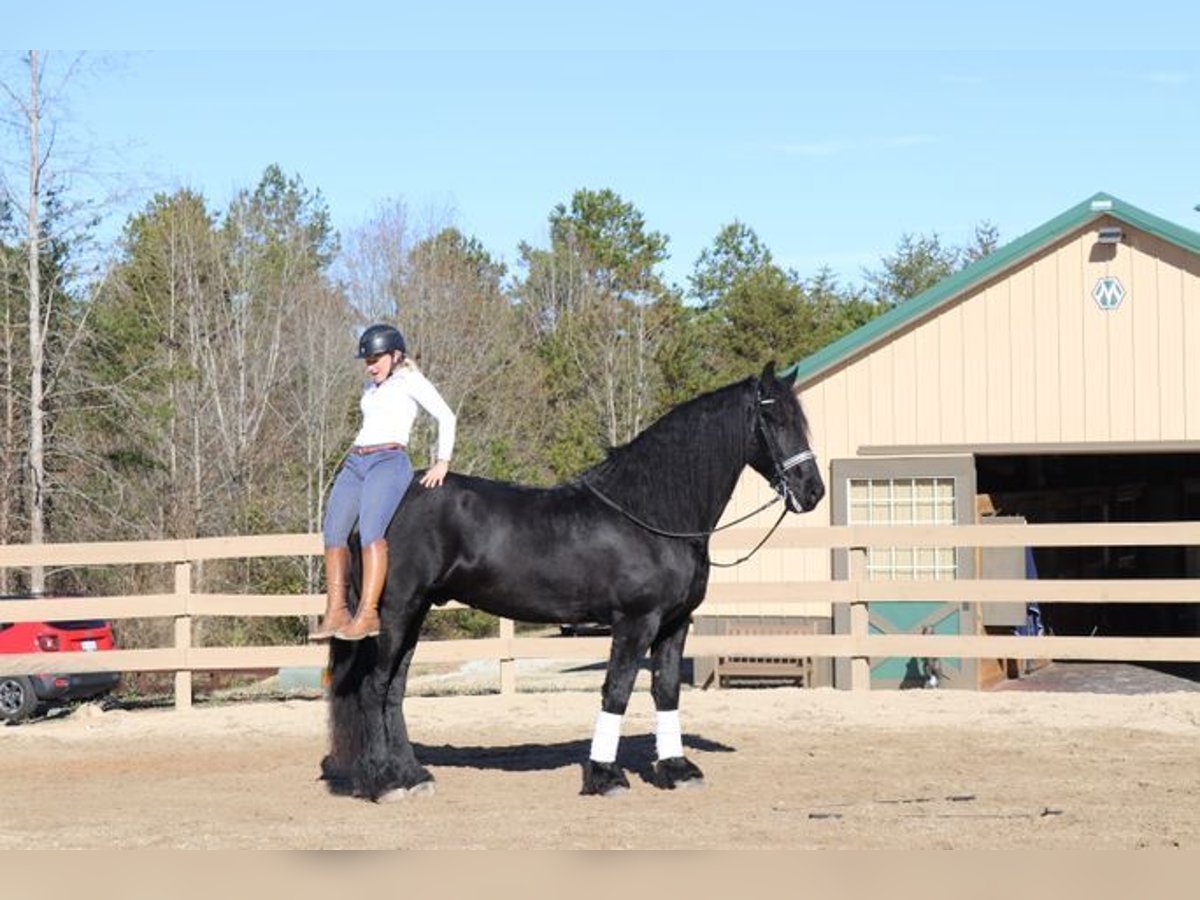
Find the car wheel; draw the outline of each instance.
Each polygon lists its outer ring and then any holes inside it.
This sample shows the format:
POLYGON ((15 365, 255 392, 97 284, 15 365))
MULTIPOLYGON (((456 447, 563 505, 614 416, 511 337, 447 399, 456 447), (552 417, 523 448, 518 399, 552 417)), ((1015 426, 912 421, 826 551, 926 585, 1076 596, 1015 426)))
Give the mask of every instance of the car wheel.
POLYGON ((38 705, 38 701, 29 678, 21 676, 0 676, 0 720, 18 722, 32 716, 38 705))

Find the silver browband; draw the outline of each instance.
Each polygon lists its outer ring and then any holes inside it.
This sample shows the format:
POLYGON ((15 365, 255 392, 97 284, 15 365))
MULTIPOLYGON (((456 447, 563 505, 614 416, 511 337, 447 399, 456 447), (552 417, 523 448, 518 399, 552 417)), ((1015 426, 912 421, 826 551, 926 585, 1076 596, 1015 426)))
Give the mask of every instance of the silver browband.
POLYGON ((788 458, 781 463, 781 470, 786 471, 807 461, 815 461, 815 454, 810 450, 805 450, 794 455, 788 458))

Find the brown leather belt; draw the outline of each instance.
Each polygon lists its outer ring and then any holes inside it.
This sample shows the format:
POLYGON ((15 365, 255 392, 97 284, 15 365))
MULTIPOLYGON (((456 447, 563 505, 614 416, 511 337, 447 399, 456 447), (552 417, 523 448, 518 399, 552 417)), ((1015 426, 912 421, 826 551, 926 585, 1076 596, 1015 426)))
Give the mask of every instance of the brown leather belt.
POLYGON ((350 447, 349 452, 350 454, 362 456, 385 451, 406 451, 406 445, 399 443, 386 443, 388 444, 370 445, 354 445, 350 447))

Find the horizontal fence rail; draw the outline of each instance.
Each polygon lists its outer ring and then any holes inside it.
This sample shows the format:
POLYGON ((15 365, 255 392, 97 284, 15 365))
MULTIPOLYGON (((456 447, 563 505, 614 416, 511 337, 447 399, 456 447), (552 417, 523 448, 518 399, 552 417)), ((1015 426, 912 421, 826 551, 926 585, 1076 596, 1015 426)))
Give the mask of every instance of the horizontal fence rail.
MULTIPOLYGON (((1087 637, 986 635, 871 634, 869 628, 869 603, 882 602, 1200 604, 1200 579, 867 581, 860 575, 867 548, 905 546, 1042 547, 1200 546, 1200 522, 1101 524, 780 527, 767 545, 773 548, 846 550, 858 561, 849 580, 711 584, 698 615, 737 615, 754 604, 848 604, 851 612, 849 634, 690 635, 687 656, 819 657, 851 660, 850 688, 869 688, 869 660, 882 657, 1109 660, 1200 663, 1200 636, 1152 637, 1087 637)), ((315 616, 324 609, 324 595, 202 593, 192 590, 193 564, 214 560, 320 556, 322 550, 320 534, 284 534, 157 541, 0 546, 0 568, 46 567, 51 568, 160 564, 174 566, 174 592, 141 595, 4 601, 0 606, 0 622, 154 618, 175 620, 173 647, 54 654, 40 653, 6 654, 0 657, 0 673, 174 672, 176 707, 191 706, 193 672, 323 667, 329 651, 322 646, 193 647, 192 618, 200 616, 315 616)), ((501 693, 514 692, 516 659, 598 660, 608 656, 609 638, 577 637, 567 640, 515 636, 513 621, 500 619, 500 637, 419 642, 414 660, 438 664, 490 659, 499 663, 501 693)), ((713 535, 712 551, 747 551, 762 535, 755 529, 733 529, 713 535)))

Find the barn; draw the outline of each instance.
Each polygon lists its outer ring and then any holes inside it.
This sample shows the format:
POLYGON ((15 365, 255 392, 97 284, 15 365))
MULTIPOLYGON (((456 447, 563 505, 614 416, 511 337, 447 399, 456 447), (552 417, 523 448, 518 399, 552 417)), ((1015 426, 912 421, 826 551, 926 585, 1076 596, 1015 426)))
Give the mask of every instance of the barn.
MULTIPOLYGON (((799 525, 1200 520, 1200 233, 1150 214, 1106 193, 1098 193, 793 366, 827 485, 827 499, 799 525)), ((1010 578, 1200 578, 1199 546, 980 551, 941 547, 876 548, 868 555, 868 577, 875 579, 1010 578)), ((870 607, 871 628, 882 632, 1005 633, 1040 625, 1059 635, 1197 635, 1197 605, 1048 604, 1031 611, 1024 603, 974 609, 964 603, 874 604, 870 607)), ((711 583, 722 597, 736 597, 739 585, 845 577, 846 561, 828 550, 767 550, 741 568, 714 571, 711 583)), ((697 631, 762 626, 817 633, 846 631, 840 605, 760 603, 698 621, 697 631)), ((872 687, 908 686, 913 676, 911 660, 872 660, 872 687)), ((726 516, 747 513, 769 496, 770 488, 750 472, 739 484, 726 516)), ((972 660, 961 660, 950 682, 957 687, 981 687, 997 676, 972 660)), ((839 685, 849 673, 818 659, 810 682, 839 685)))

